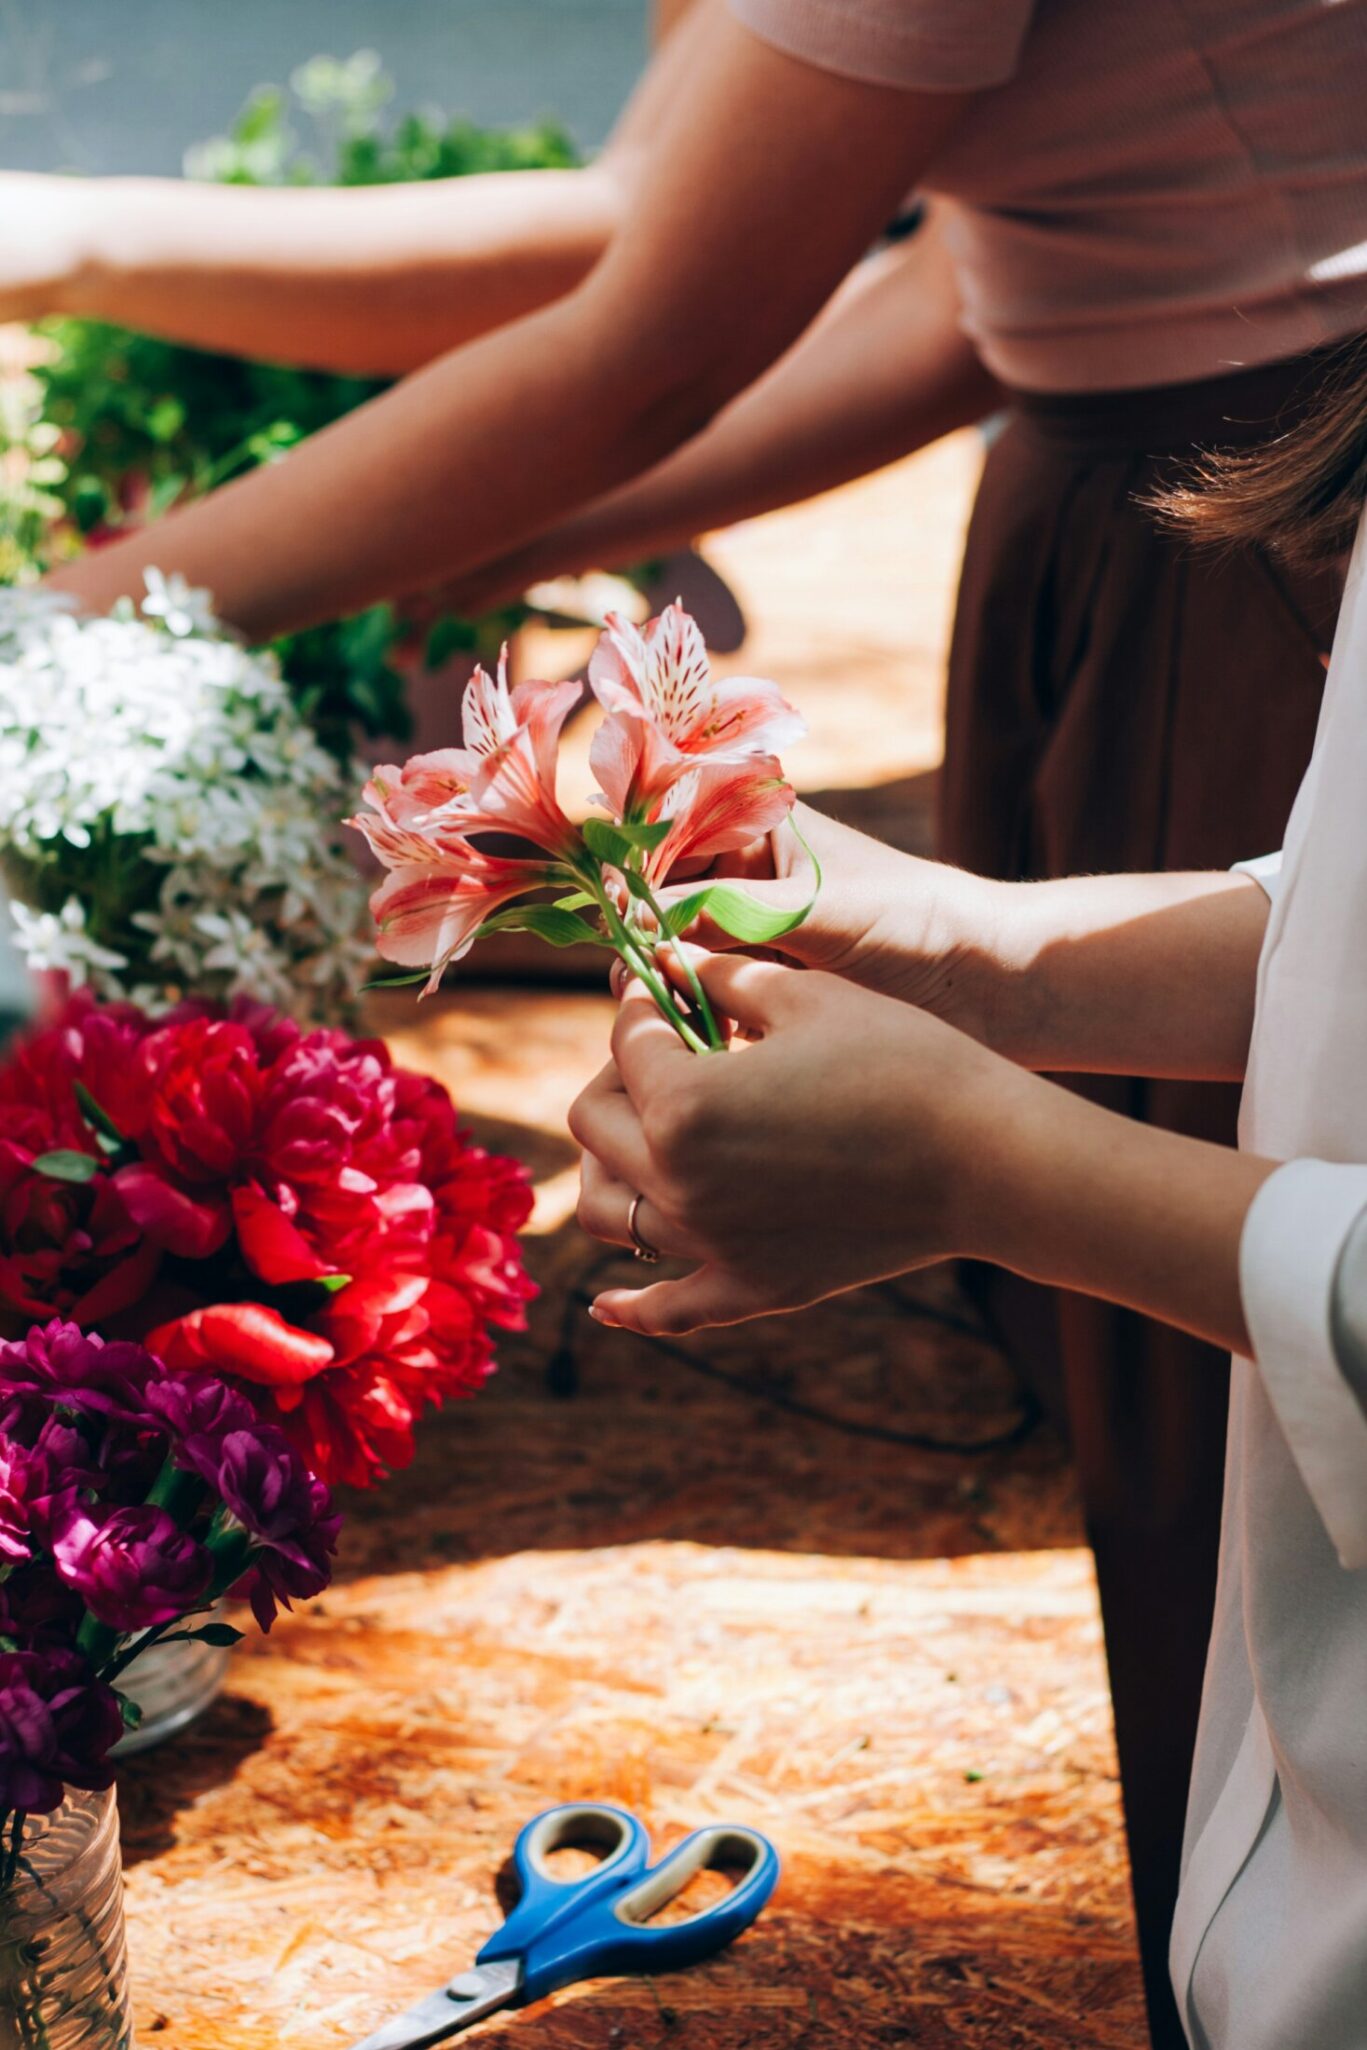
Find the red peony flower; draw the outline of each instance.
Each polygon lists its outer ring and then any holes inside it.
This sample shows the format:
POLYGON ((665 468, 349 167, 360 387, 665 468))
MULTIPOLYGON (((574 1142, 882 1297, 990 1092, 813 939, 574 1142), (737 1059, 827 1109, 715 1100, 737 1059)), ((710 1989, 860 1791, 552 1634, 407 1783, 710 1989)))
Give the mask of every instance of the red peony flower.
POLYGON ((306 1033, 259 1005, 237 1005, 225 1016, 191 1005, 155 1024, 129 1006, 101 1008, 78 996, 58 1023, 29 1040, 0 1070, 0 1323, 58 1315, 144 1339, 173 1369, 226 1375, 293 1439, 311 1469, 327 1480, 367 1485, 413 1457, 413 1426, 425 1407, 479 1389, 494 1367, 491 1328, 521 1329, 531 1294, 516 1237, 532 1205, 524 1169, 471 1145, 440 1085, 394 1066, 384 1045, 325 1030, 306 1033))

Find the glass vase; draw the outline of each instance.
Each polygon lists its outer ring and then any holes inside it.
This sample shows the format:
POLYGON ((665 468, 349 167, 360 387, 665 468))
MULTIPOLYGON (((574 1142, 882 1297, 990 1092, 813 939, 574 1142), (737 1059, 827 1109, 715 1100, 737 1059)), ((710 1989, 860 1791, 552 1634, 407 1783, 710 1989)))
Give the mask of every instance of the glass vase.
MULTIPOLYGON (((223 1688, 230 1656, 229 1649, 196 1642, 157 1644, 131 1662, 118 1682, 120 1691, 136 1702, 142 1711, 142 1721, 120 1739, 114 1755, 122 1758, 153 1748, 182 1731, 208 1708, 223 1688)), ((199 1617, 195 1621, 222 1621, 222 1606, 214 1608, 211 1618, 199 1617)))
POLYGON ((129 2004, 122 1878, 116 1800, 112 1790, 96 1794, 71 1791, 57 1812, 26 1818, 21 1855, 12 1881, 0 1891, 0 2050, 131 2050, 133 2038, 129 2004))

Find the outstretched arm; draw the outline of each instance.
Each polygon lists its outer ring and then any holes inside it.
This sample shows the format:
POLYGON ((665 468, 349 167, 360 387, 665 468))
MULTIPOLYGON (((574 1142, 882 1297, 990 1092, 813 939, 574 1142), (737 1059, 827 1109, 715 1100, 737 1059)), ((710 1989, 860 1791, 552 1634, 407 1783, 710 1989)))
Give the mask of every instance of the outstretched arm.
POLYGON ((449 594, 457 609, 480 610, 513 597, 539 579, 668 552, 706 530, 791 504, 871 471, 993 411, 1003 395, 960 327, 958 287, 935 213, 914 237, 863 263, 787 354, 697 437, 654 469, 561 522, 502 562, 486 565, 449 594))
POLYGON ((628 217, 585 282, 561 300, 437 362, 322 432, 291 456, 60 572, 51 582, 98 609, 137 589, 150 562, 214 590, 223 616, 257 640, 437 582, 513 548, 569 511, 657 461, 698 431, 801 333, 913 183, 966 104, 963 94, 911 94, 848 80, 786 56, 710 9, 698 24, 707 39, 658 121, 628 217))
POLYGON ((91 179, 0 173, 0 322, 66 313, 115 322, 205 349, 355 374, 400 375, 571 290, 587 275, 622 222, 645 143, 693 61, 705 5, 646 71, 602 156, 582 170, 507 173, 375 188, 299 189, 216 186, 171 179, 91 179))

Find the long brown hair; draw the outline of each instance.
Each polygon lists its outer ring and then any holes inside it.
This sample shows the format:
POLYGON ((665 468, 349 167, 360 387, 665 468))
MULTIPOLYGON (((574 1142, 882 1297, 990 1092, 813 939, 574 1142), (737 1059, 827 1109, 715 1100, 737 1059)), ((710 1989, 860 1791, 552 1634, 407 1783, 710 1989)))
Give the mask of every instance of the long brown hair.
POLYGON ((1336 352, 1321 379, 1317 396, 1296 424, 1255 450, 1213 452, 1198 459, 1181 479, 1155 496, 1151 503, 1165 524, 1179 528, 1198 541, 1235 544, 1257 543, 1302 560, 1328 560, 1348 550, 1367 499, 1367 341, 1365 337, 1336 352))

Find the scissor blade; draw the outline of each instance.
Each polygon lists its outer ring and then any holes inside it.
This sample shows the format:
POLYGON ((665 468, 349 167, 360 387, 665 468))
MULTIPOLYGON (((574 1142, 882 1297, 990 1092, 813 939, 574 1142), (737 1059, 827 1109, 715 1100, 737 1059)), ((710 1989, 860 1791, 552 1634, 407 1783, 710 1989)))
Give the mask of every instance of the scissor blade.
POLYGON ((422 2046, 436 2043, 505 2006, 516 1990, 521 1968, 517 1960, 507 1960, 473 1968, 354 2046, 354 2050, 422 2050, 422 2046))

